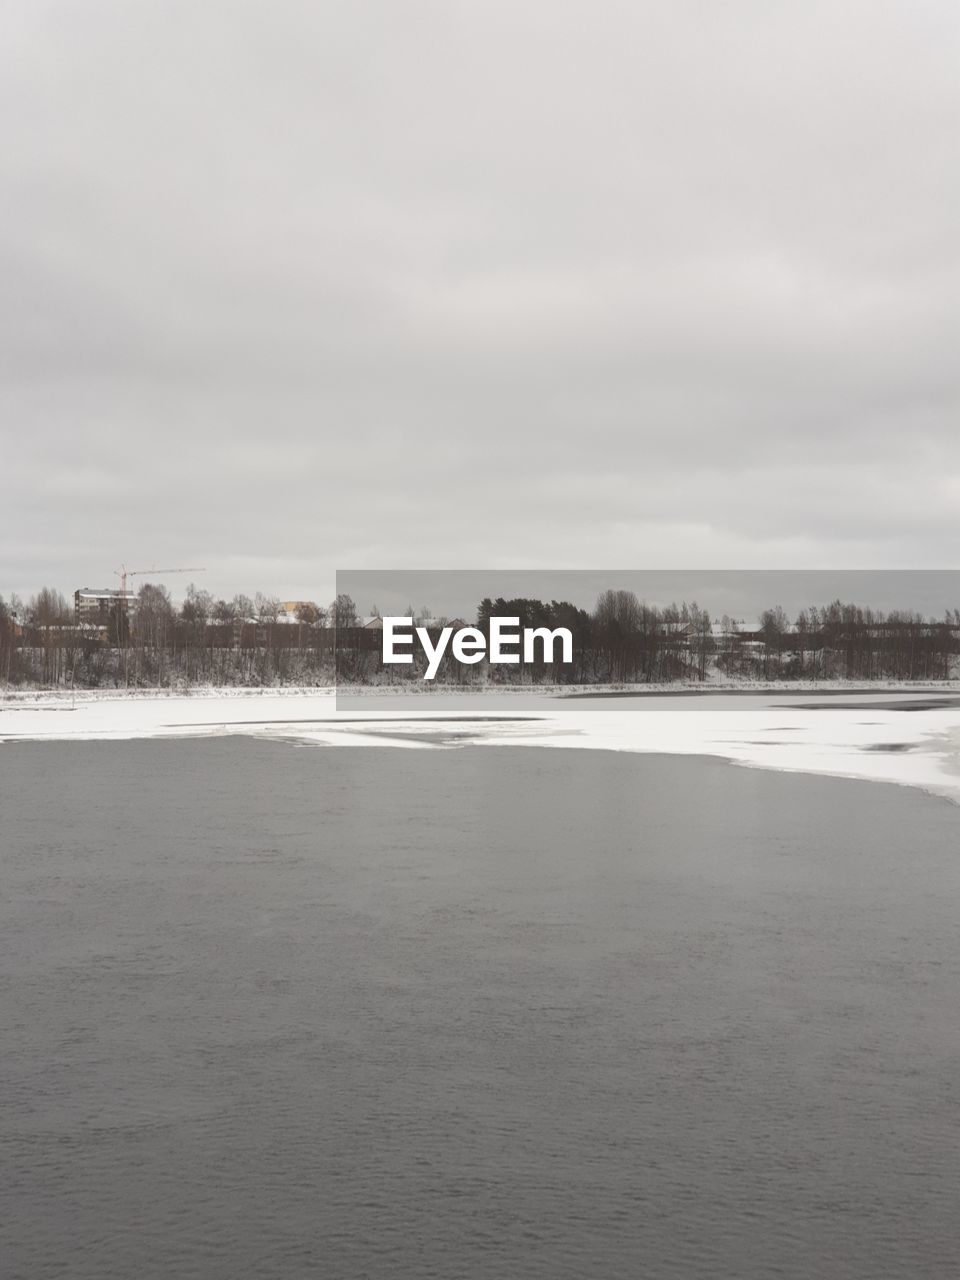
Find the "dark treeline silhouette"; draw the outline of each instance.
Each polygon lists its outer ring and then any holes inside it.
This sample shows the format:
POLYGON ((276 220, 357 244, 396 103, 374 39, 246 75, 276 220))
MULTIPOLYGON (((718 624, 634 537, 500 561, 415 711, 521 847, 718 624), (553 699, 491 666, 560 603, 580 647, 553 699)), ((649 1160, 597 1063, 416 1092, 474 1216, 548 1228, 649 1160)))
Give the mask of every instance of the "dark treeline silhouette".
POLYGON ((302 601, 292 617, 276 597, 238 595, 228 602, 190 585, 182 604, 177 608, 165 587, 146 582, 128 607, 120 600, 95 621, 78 620, 73 607, 60 592, 45 588, 27 602, 0 600, 0 683, 14 686, 95 688, 142 687, 316 685, 333 682, 335 604, 325 607, 302 601))
MULTIPOLYGON (((711 678, 743 680, 940 680, 952 677, 960 647, 960 610, 948 610, 941 620, 906 611, 883 612, 838 601, 802 610, 792 622, 778 605, 748 622, 724 616, 716 622, 695 602, 656 607, 639 600, 633 592, 608 590, 601 593, 592 614, 567 601, 546 602, 531 598, 483 599, 471 624, 457 617, 423 620, 434 644, 443 626, 475 625, 489 643, 489 617, 518 617, 520 627, 569 628, 573 639, 573 663, 546 663, 540 655, 532 663, 463 665, 447 652, 437 672, 435 684, 611 684, 703 682, 711 678)), ((356 625, 356 610, 352 607, 351 622, 337 631, 337 675, 343 682, 394 683, 421 681, 428 661, 418 645, 412 646, 413 664, 387 667, 381 661, 380 633, 356 625)))
MULTIPOLYGON (((427 608, 405 610, 436 641, 444 625, 476 627, 489 643, 490 617, 516 617, 521 628, 568 628, 574 641, 572 663, 545 663, 541 646, 534 659, 513 665, 461 664, 448 652, 440 665, 434 684, 615 684, 763 680, 943 680, 959 674, 960 610, 949 610, 938 620, 907 611, 883 612, 839 601, 804 609, 792 621, 779 606, 764 611, 757 620, 714 619, 694 602, 658 607, 645 603, 630 591, 603 591, 591 613, 567 601, 491 598, 481 601, 472 620, 431 616, 427 608)), ((320 685, 332 682, 394 684, 422 680, 427 661, 419 645, 412 646, 412 665, 383 666, 378 610, 363 619, 351 597, 341 594, 328 607, 298 601, 294 609, 265 594, 218 599, 192 585, 178 607, 163 586, 146 583, 128 605, 120 600, 95 622, 78 619, 72 604, 58 591, 45 587, 27 602, 0 599, 0 685, 53 688, 320 685)))

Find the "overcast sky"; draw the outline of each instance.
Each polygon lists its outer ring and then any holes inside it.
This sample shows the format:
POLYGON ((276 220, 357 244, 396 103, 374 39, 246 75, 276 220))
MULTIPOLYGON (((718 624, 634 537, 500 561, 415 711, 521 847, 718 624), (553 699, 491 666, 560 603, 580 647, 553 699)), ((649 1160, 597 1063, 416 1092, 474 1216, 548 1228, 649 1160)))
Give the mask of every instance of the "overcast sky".
POLYGON ((0 594, 113 583, 116 566, 206 566, 208 572, 167 579, 176 596, 191 576, 212 591, 329 600, 337 568, 468 567, 950 567, 960 562, 960 441, 957 382, 960 209, 960 7, 948 0, 744 0, 417 2, 7 0, 0 54, 0 594))
POLYGON ((337 571, 336 588, 350 597, 363 617, 376 609, 384 616, 422 613, 438 618, 473 621, 483 598, 527 598, 566 601, 591 611, 603 590, 631 590, 641 601, 662 608, 671 604, 696 603, 718 621, 725 615, 742 622, 756 622, 764 610, 782 606, 792 621, 801 609, 819 608, 837 599, 884 611, 909 610, 941 619, 946 610, 960 609, 960 571, 956 570, 682 570, 618 570, 609 568, 589 570, 359 570, 337 571))

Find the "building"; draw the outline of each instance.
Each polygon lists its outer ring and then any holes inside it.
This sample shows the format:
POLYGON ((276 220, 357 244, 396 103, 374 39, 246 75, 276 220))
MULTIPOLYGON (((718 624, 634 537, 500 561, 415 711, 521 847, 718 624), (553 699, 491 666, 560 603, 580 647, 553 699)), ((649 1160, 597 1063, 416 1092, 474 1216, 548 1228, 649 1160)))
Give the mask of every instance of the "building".
POLYGON ((744 654, 761 654, 765 648, 762 624, 756 620, 737 620, 728 618, 724 621, 712 623, 710 629, 714 653, 719 656, 737 652, 744 654))
POLYGON ((117 589, 96 589, 85 587, 75 590, 74 595, 75 623, 79 625, 96 626, 107 626, 112 618, 116 619, 117 609, 123 610, 129 618, 136 609, 136 596, 134 592, 117 589))
POLYGON ((317 610, 317 606, 312 601, 282 601, 280 605, 277 621, 283 623, 299 623, 301 619, 301 613, 305 613, 305 616, 310 616, 311 611, 317 610))

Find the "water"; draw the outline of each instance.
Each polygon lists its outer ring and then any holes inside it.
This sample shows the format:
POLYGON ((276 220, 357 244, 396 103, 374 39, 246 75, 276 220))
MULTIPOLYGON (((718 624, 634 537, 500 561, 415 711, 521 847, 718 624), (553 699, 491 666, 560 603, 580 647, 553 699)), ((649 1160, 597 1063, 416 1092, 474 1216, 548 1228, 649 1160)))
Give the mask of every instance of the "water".
POLYGON ((0 751, 0 1138, 0 1234, 5 1278, 338 1277, 853 1277, 953 1276, 960 1271, 960 931, 960 808, 902 788, 736 769, 720 761, 499 747, 436 751, 317 747, 228 739, 7 746, 0 751))
POLYGON ((787 683, 780 689, 713 689, 709 687, 678 688, 671 692, 651 691, 643 686, 578 692, 578 686, 568 686, 564 693, 546 693, 534 686, 499 689, 484 688, 471 692, 468 685, 453 693, 442 686, 417 692, 403 692, 401 687, 382 694, 369 687, 340 686, 336 692, 336 707, 347 714, 368 713, 413 714, 521 714, 533 712, 554 715, 568 711, 683 712, 687 713, 764 711, 773 708, 833 710, 845 709, 870 710, 885 709, 909 711, 959 706, 960 697, 945 688, 913 690, 860 687, 799 690, 787 683))

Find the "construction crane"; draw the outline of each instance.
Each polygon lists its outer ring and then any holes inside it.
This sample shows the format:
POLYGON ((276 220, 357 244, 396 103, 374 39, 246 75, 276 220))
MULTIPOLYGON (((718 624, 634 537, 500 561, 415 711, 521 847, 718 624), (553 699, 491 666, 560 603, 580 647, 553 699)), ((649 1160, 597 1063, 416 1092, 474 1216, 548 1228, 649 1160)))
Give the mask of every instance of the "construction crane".
POLYGON ((205 567, 193 567, 162 569, 154 567, 143 570, 128 570, 122 564, 120 569, 114 571, 115 576, 121 577, 121 597, 126 601, 126 581, 128 577, 141 576, 148 574, 164 574, 195 572, 205 572, 205 567))
POLYGON ((128 604, 127 591, 127 577, 153 575, 163 575, 176 573, 197 572, 205 572, 204 567, 182 567, 161 569, 154 567, 142 570, 128 570, 125 565, 121 565, 120 569, 114 571, 115 575, 119 577, 121 582, 121 590, 120 597, 117 603, 117 629, 118 645, 123 655, 124 682, 126 687, 128 682, 127 647, 126 631, 122 623, 122 616, 125 616, 128 604))

